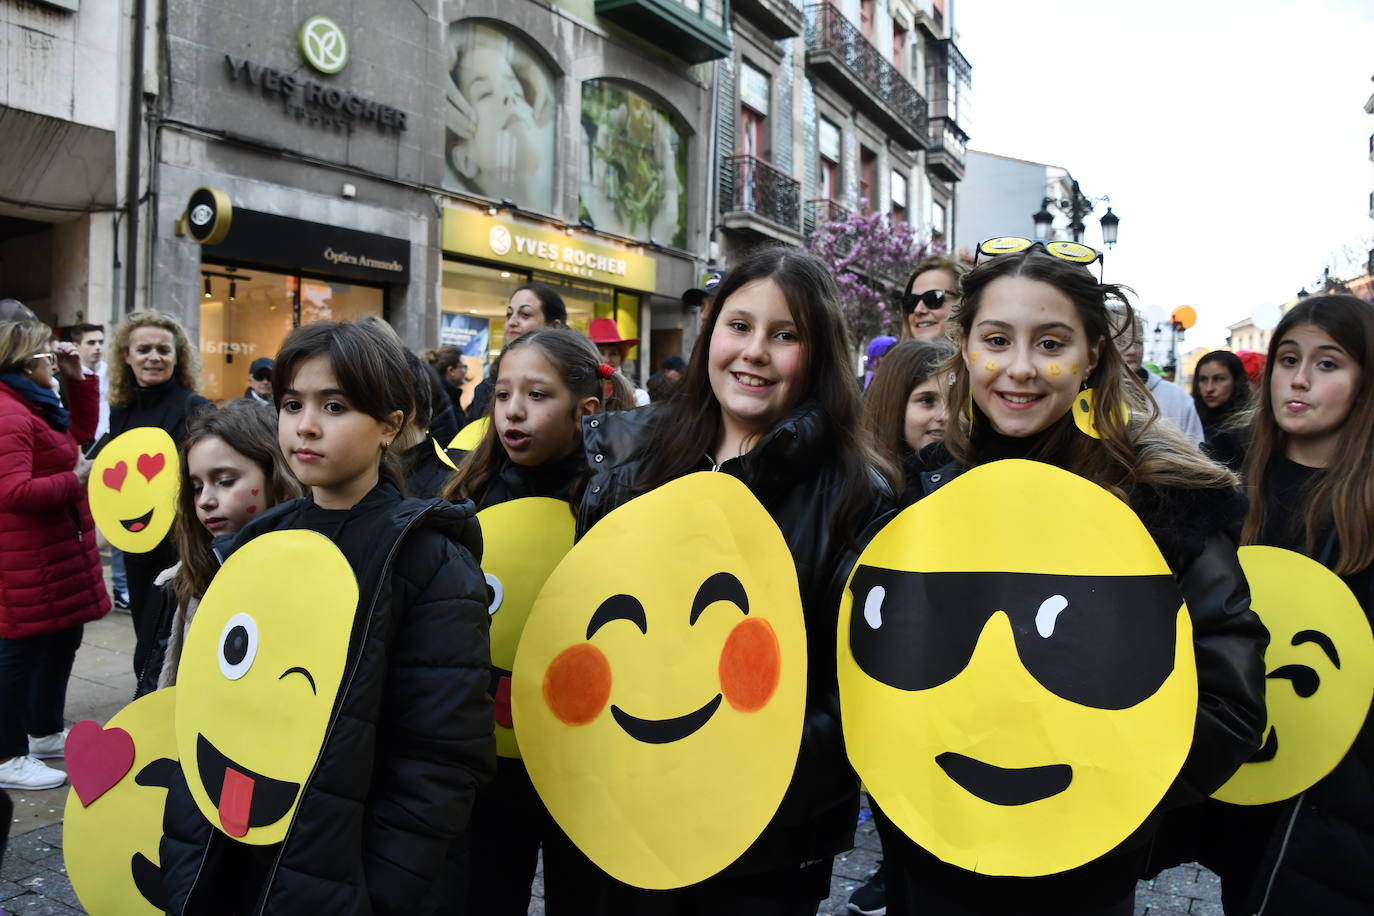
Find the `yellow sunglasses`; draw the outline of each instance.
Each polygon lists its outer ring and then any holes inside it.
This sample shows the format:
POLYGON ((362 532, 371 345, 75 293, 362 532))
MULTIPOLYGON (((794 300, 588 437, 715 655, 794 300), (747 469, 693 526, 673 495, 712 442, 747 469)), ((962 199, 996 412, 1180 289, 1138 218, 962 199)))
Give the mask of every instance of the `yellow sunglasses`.
POLYGON ((995 237, 980 242, 975 252, 975 267, 980 257, 993 257, 1024 252, 1033 248, 1038 248, 1055 258, 1087 267, 1094 262, 1104 264, 1103 252, 1079 242, 1058 240, 1031 239, 1019 237, 995 237))

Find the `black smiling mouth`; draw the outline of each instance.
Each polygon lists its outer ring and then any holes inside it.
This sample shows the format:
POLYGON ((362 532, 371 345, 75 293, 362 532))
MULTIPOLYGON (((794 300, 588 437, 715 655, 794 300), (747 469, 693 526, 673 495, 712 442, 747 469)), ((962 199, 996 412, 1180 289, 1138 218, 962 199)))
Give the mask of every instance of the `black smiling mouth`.
POLYGON ((1065 764, 1060 764, 1023 768, 1002 768, 955 752, 945 752, 935 758, 938 765, 957 784, 975 796, 990 803, 1005 806, 1018 806, 1032 803, 1061 793, 1069 787, 1072 779, 1072 768, 1065 764))
POLYGON ((150 510, 145 514, 137 518, 129 520, 120 520, 120 524, 128 531, 136 533, 145 529, 153 516, 155 510, 150 510))
POLYGON ((1271 725, 1263 744, 1247 762, 1254 763, 1271 761, 1276 757, 1279 745, 1275 726, 1271 725))
POLYGON ((219 807, 228 770, 232 770, 252 781, 253 787, 247 821, 248 828, 271 825, 279 820, 290 810, 300 788, 299 784, 270 778, 246 769, 221 753, 203 735, 197 734, 197 766, 202 785, 212 805, 219 807))
POLYGON ((704 726, 712 717, 721 703, 722 695, 718 693, 714 698, 696 711, 671 719, 642 719, 626 713, 615 705, 611 706, 612 715, 619 726, 631 737, 644 743, 657 744, 671 743, 690 736, 704 726))

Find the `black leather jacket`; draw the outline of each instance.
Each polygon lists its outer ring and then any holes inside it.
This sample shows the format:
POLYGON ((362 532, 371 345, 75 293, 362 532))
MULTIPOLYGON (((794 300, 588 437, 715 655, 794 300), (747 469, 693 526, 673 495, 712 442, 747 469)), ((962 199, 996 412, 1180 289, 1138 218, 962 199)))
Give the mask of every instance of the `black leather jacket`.
MULTIPOLYGON (((842 588, 857 557, 858 543, 839 543, 832 535, 830 520, 839 507, 842 475, 826 418, 815 407, 804 405, 784 419, 747 454, 715 466, 708 456, 702 454, 697 470, 728 473, 744 482, 778 525, 796 562, 808 642, 808 688, 801 750, 796 770, 778 812, 759 838, 727 872, 746 873, 793 867, 851 848, 858 811, 858 780, 847 759, 841 730, 836 667, 836 633, 842 588)), ((635 481, 645 466, 641 451, 659 412, 653 407, 628 412, 597 415, 584 420, 584 436, 590 473, 582 499, 577 530, 579 539, 601 517, 635 496, 635 481)), ((871 523, 894 504, 894 496, 875 478, 871 503, 861 515, 871 523)), ((856 542, 862 531, 850 532, 856 542)))

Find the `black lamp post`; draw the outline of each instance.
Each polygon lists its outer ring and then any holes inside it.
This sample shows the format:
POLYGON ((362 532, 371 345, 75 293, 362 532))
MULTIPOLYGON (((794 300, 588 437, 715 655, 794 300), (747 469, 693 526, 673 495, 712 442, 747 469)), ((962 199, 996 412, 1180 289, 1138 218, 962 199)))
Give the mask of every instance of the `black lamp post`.
POLYGON ((1043 197, 1040 210, 1032 216, 1036 238, 1048 238, 1053 228, 1053 214, 1047 209, 1051 204, 1070 216, 1070 227, 1074 241, 1082 242, 1085 229, 1084 218, 1092 214, 1095 203, 1108 203, 1107 212, 1100 220, 1103 240, 1109 249, 1115 246, 1118 238, 1119 217, 1112 212, 1109 196, 1089 197, 1082 193, 1078 181, 1074 180, 1069 198, 1061 199, 1043 197))

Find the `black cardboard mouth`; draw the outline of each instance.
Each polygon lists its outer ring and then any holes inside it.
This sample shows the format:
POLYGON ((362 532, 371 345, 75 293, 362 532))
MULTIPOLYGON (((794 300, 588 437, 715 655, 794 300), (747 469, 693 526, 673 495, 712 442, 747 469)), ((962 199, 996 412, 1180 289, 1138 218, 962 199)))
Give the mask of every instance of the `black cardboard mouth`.
POLYGON ((990 803, 1005 806, 1018 806, 1028 804, 1054 796, 1067 790, 1072 780, 1072 769, 1067 763, 1025 768, 1003 768, 954 752, 945 752, 935 758, 938 765, 956 783, 971 794, 990 803))
POLYGON ((720 706, 722 695, 718 693, 714 698, 696 711, 675 718, 654 720, 634 717, 612 704, 611 712, 618 725, 631 737, 644 743, 657 744, 671 743, 686 738, 698 731, 709 721, 720 706))

